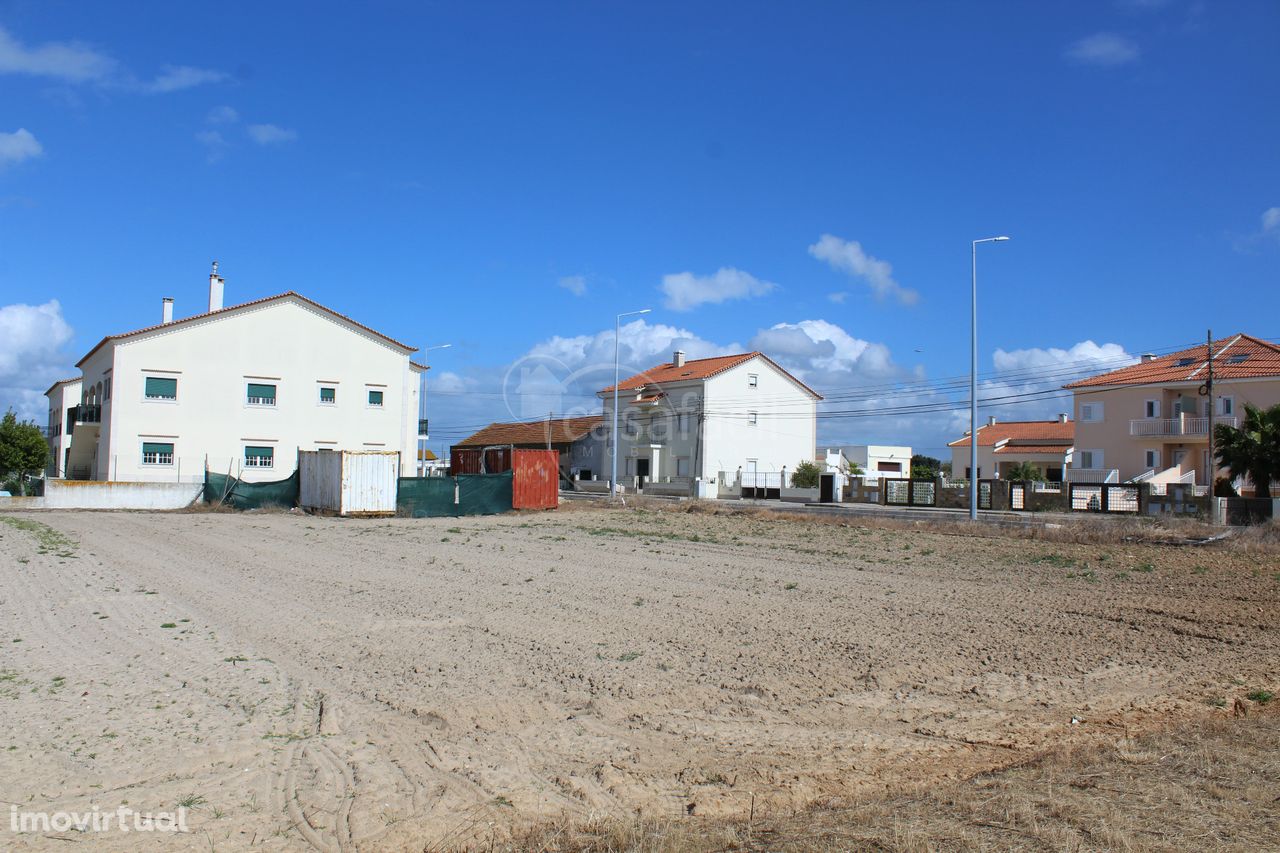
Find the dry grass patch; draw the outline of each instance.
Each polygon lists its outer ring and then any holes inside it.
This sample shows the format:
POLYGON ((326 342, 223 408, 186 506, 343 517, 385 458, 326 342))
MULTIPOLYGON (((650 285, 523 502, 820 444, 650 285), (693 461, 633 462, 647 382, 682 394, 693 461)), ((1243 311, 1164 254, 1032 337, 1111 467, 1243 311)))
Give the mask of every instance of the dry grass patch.
POLYGON ((715 822, 693 818, 678 820, 593 821, 584 825, 546 824, 529 829, 494 849, 618 853, 708 853, 727 850, 768 851, 852 850, 913 851, 1019 849, 1054 851, 1067 850, 1275 849, 1280 840, 1280 807, 1273 781, 1280 777, 1280 714, 1265 713, 1238 720, 1222 716, 1143 737, 1053 751, 1028 764, 923 791, 908 792, 846 805, 827 804, 790 816, 757 816, 753 821, 715 822))

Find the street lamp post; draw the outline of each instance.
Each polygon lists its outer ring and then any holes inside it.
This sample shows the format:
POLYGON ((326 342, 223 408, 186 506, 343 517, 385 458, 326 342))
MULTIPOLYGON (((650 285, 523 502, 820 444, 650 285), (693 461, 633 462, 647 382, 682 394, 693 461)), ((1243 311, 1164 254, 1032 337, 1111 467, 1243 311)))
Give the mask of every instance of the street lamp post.
MULTIPOLYGON (((422 374, 420 393, 420 413, 418 431, 417 451, 419 456, 416 468, 420 476, 425 474, 426 462, 423 451, 427 449, 428 436, 423 432, 423 425, 427 418, 426 401, 427 373, 425 369, 422 374)), ((428 366, 426 354, 432 350, 451 348, 452 343, 425 347, 421 350, 423 354, 423 363, 424 367, 428 366)))
POLYGON ((980 243, 1009 241, 1008 235, 972 240, 971 321, 971 366, 970 389, 970 444, 971 448, 969 477, 970 483, 970 519, 976 522, 978 509, 978 493, 977 382, 978 359, 977 342, 977 297, 976 274, 976 247, 980 243))
POLYGON ((615 319, 615 380, 613 388, 613 412, 611 436, 612 440, 612 465, 610 485, 611 498, 616 499, 618 492, 617 474, 618 468, 618 457, 619 381, 620 320, 624 316, 647 314, 652 310, 647 308, 634 311, 619 313, 615 319))

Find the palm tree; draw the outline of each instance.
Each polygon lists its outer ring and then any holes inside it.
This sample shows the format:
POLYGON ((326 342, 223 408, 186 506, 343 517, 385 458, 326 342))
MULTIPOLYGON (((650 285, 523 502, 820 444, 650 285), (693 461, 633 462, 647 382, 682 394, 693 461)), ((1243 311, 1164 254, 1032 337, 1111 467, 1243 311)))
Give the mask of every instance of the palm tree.
POLYGON ((1032 463, 1027 461, 1023 461, 1016 464, 1009 468, 1004 477, 1005 480, 1013 482, 1024 481, 1039 481, 1043 479, 1040 469, 1032 463))
POLYGON ((1264 410, 1246 402, 1244 418, 1239 429, 1223 424, 1215 425, 1214 440, 1217 460, 1235 478, 1247 476, 1254 484, 1256 497, 1271 498, 1270 483, 1280 478, 1280 403, 1264 410))

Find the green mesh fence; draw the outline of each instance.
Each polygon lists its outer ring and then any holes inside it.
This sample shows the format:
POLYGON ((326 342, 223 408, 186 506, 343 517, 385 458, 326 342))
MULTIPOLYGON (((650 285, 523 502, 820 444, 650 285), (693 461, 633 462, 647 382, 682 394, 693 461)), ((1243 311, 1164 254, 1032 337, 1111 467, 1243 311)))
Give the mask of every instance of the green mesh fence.
POLYGON ((426 517, 454 516, 458 514, 455 502, 455 480, 451 477, 424 477, 420 478, 402 478, 398 479, 397 502, 397 515, 417 518, 426 517))
POLYGON ((498 474, 478 475, 459 475, 455 477, 402 478, 398 480, 397 515, 411 517, 447 517, 502 513, 512 510, 512 472, 498 474))
POLYGON ((215 504, 225 504, 241 510, 261 508, 270 506, 291 507, 297 505, 299 494, 299 476, 297 470, 285 480, 249 483, 227 475, 206 471, 206 476, 203 496, 206 503, 215 504))
POLYGON ((508 471, 500 474, 458 475, 459 494, 458 515, 494 514, 511 511, 513 506, 513 473, 508 471))

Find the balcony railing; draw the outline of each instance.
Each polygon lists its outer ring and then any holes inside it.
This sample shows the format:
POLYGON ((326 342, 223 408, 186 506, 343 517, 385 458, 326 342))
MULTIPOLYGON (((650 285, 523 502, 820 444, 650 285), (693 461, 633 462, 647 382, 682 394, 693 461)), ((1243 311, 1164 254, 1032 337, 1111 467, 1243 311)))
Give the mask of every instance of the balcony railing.
MULTIPOLYGON (((1182 416, 1177 418, 1165 418, 1134 419, 1130 421, 1130 436, 1176 437, 1180 436, 1201 437, 1208 435, 1209 417, 1182 416)), ((1237 425, 1237 417, 1216 417, 1212 420, 1215 425, 1223 424, 1233 427, 1237 425)))
POLYGON ((99 423, 101 419, 101 406, 83 404, 67 408, 67 423, 66 432, 71 433, 76 423, 99 423))

